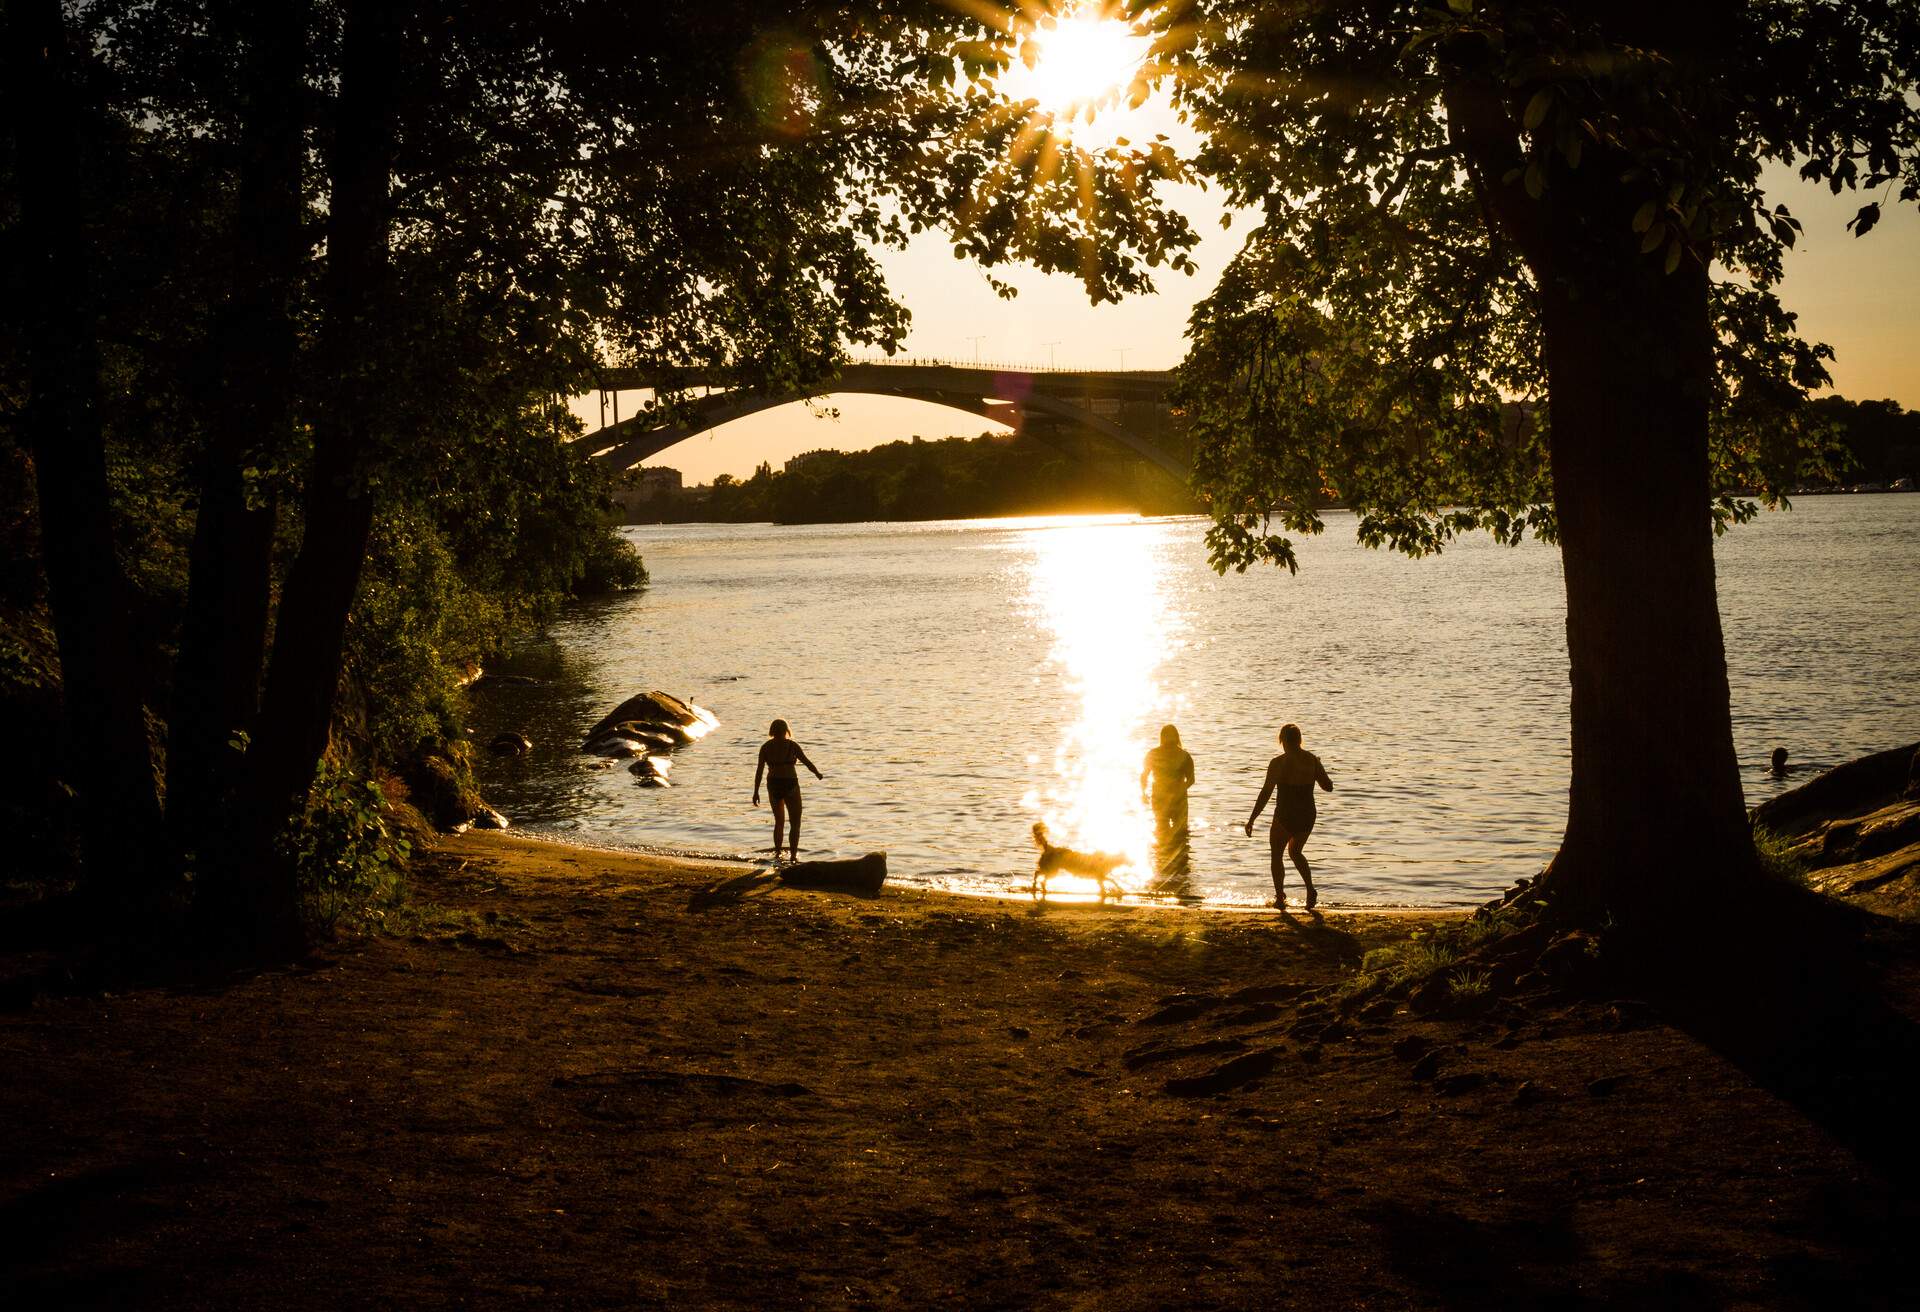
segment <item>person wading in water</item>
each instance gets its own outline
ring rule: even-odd
[[[776,719],[770,725],[768,738],[759,751],[753,790],[753,805],[759,806],[762,775],[766,776],[767,791],[773,814],[773,854],[777,863],[786,824],[790,858],[796,861],[802,811],[802,804],[796,764],[804,764],[819,780],[825,777],[791,738],[786,720]]]
[[[1278,735],[1283,754],[1271,758],[1261,791],[1244,829],[1251,838],[1254,824],[1272,795],[1276,804],[1270,833],[1272,878],[1275,890],[1275,906],[1285,909],[1284,881],[1286,860],[1290,857],[1306,889],[1306,907],[1310,912],[1318,902],[1311,869],[1302,849],[1315,823],[1316,813],[1313,791],[1315,785],[1331,793],[1333,786],[1318,756],[1304,750],[1299,726],[1289,723],[1281,728]]]
[[[1160,745],[1146,752],[1140,780],[1144,799],[1149,802],[1154,816],[1154,844],[1159,876],[1164,881],[1178,880],[1187,874],[1189,861],[1189,819],[1188,792],[1194,780],[1194,764],[1191,755],[1182,748],[1177,726],[1167,724],[1160,730]]]

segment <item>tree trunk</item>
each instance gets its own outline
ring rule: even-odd
[[[44,562],[61,667],[67,743],[82,801],[87,876],[96,891],[113,897],[120,913],[138,914],[130,899],[152,892],[160,805],[153,758],[126,618],[130,612],[127,582],[115,552],[100,409],[100,358],[96,330],[97,298],[88,243],[98,234],[91,201],[105,183],[90,170],[83,125],[98,112],[79,95],[76,60],[57,0],[11,0],[6,9],[10,111],[15,127],[26,367],[30,391],[22,422],[34,461]]]
[[[314,774],[327,745],[348,617],[365,555],[374,509],[367,467],[376,425],[382,421],[382,376],[390,370],[379,313],[388,283],[391,214],[390,179],[394,160],[399,56],[394,8],[380,0],[360,0],[347,8],[330,175],[328,246],[313,433],[314,457],[305,483],[302,545],[282,592],[258,729],[247,761],[249,841],[255,875],[239,913],[256,947],[272,950],[299,943],[296,872],[274,841],[303,808]]]
[[[242,756],[228,742],[255,729],[269,617],[276,496],[269,477],[248,478],[248,466],[264,471],[285,454],[292,427],[297,349],[293,314],[303,253],[305,127],[303,109],[308,4],[289,0],[275,9],[240,6],[233,15],[246,42],[247,109],[240,147],[240,175],[232,235],[232,293],[216,335],[219,363],[209,442],[201,463],[198,507],[170,726],[168,818],[181,850],[198,854],[203,880],[218,881],[236,874],[215,858],[224,829],[219,812],[235,790]]]
[[[1540,277],[1551,405],[1552,470],[1566,593],[1571,683],[1572,780],[1565,837],[1544,884],[1557,910],[1591,922],[1607,916],[1630,923],[1698,923],[1690,914],[1738,896],[1756,868],[1732,738],[1724,644],[1717,605],[1709,501],[1708,422],[1714,367],[1707,270],[1691,256],[1672,274],[1616,236],[1611,259],[1595,260],[1595,243],[1564,242]],[[1624,218],[1616,207],[1561,202],[1591,224]]]

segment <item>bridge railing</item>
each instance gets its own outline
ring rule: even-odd
[[[940,367],[1001,372],[1041,374],[1110,375],[1164,374],[1171,371],[1162,369],[1118,369],[1080,366],[1071,362],[1063,363],[1005,359],[916,356],[855,355],[848,357],[848,364],[880,366]]]

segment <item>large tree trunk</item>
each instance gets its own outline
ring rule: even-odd
[[[380,308],[387,291],[399,52],[394,7],[379,0],[360,0],[347,10],[330,175],[328,242],[313,439],[314,457],[305,482],[302,545],[282,592],[257,733],[247,759],[249,847],[254,873],[238,915],[254,946],[271,951],[300,943],[295,871],[274,840],[304,807],[315,771],[327,745],[349,611],[359,582],[374,510],[367,466],[376,426],[382,421],[382,379],[392,368],[384,350]]]
[[[1717,605],[1709,501],[1708,425],[1714,367],[1707,270],[1690,257],[1671,274],[1616,235],[1609,260],[1574,233],[1540,276],[1550,394],[1553,481],[1566,592],[1571,684],[1572,779],[1566,832],[1545,884],[1556,907],[1585,920],[1696,923],[1688,913],[1739,893],[1755,864],[1732,738],[1724,644]],[[1568,206],[1595,224],[1626,219],[1617,206]]]
[[[57,0],[8,0],[5,36],[15,138],[26,365],[30,392],[23,419],[35,467],[43,556],[60,659],[72,781],[81,789],[88,879],[128,915],[153,885],[160,808],[154,764],[128,625],[128,587],[114,547],[99,393],[100,359],[96,331],[97,298],[88,243],[97,237],[91,200],[106,183],[90,173],[84,125],[97,111],[78,93],[78,61]]]
[[[203,879],[217,882],[237,875],[220,857],[223,803],[234,793],[243,756],[228,744],[255,729],[269,618],[276,496],[270,477],[258,475],[284,456],[292,430],[297,346],[293,315],[303,254],[304,77],[309,4],[288,0],[281,7],[235,6],[228,14],[246,42],[247,109],[240,145],[240,175],[232,235],[232,294],[215,334],[219,364],[208,446],[201,460],[198,508],[169,736],[168,819],[182,850],[196,855]]]

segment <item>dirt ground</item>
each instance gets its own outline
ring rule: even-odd
[[[1344,1026],[1302,1019],[1296,994],[1342,977],[1364,949],[1406,935],[1414,918],[1047,907],[891,891],[874,900],[778,888],[695,910],[688,895],[729,871],[490,835],[448,839],[418,879],[417,897],[445,909],[414,934],[357,939],[296,970],[110,996],[42,997],[0,1016],[0,1305],[326,1308],[368,1306],[1304,1308],[1913,1307],[1911,1194],[1729,1060],[1641,1006],[1595,1000],[1477,1021],[1427,1021],[1401,1010]]]

